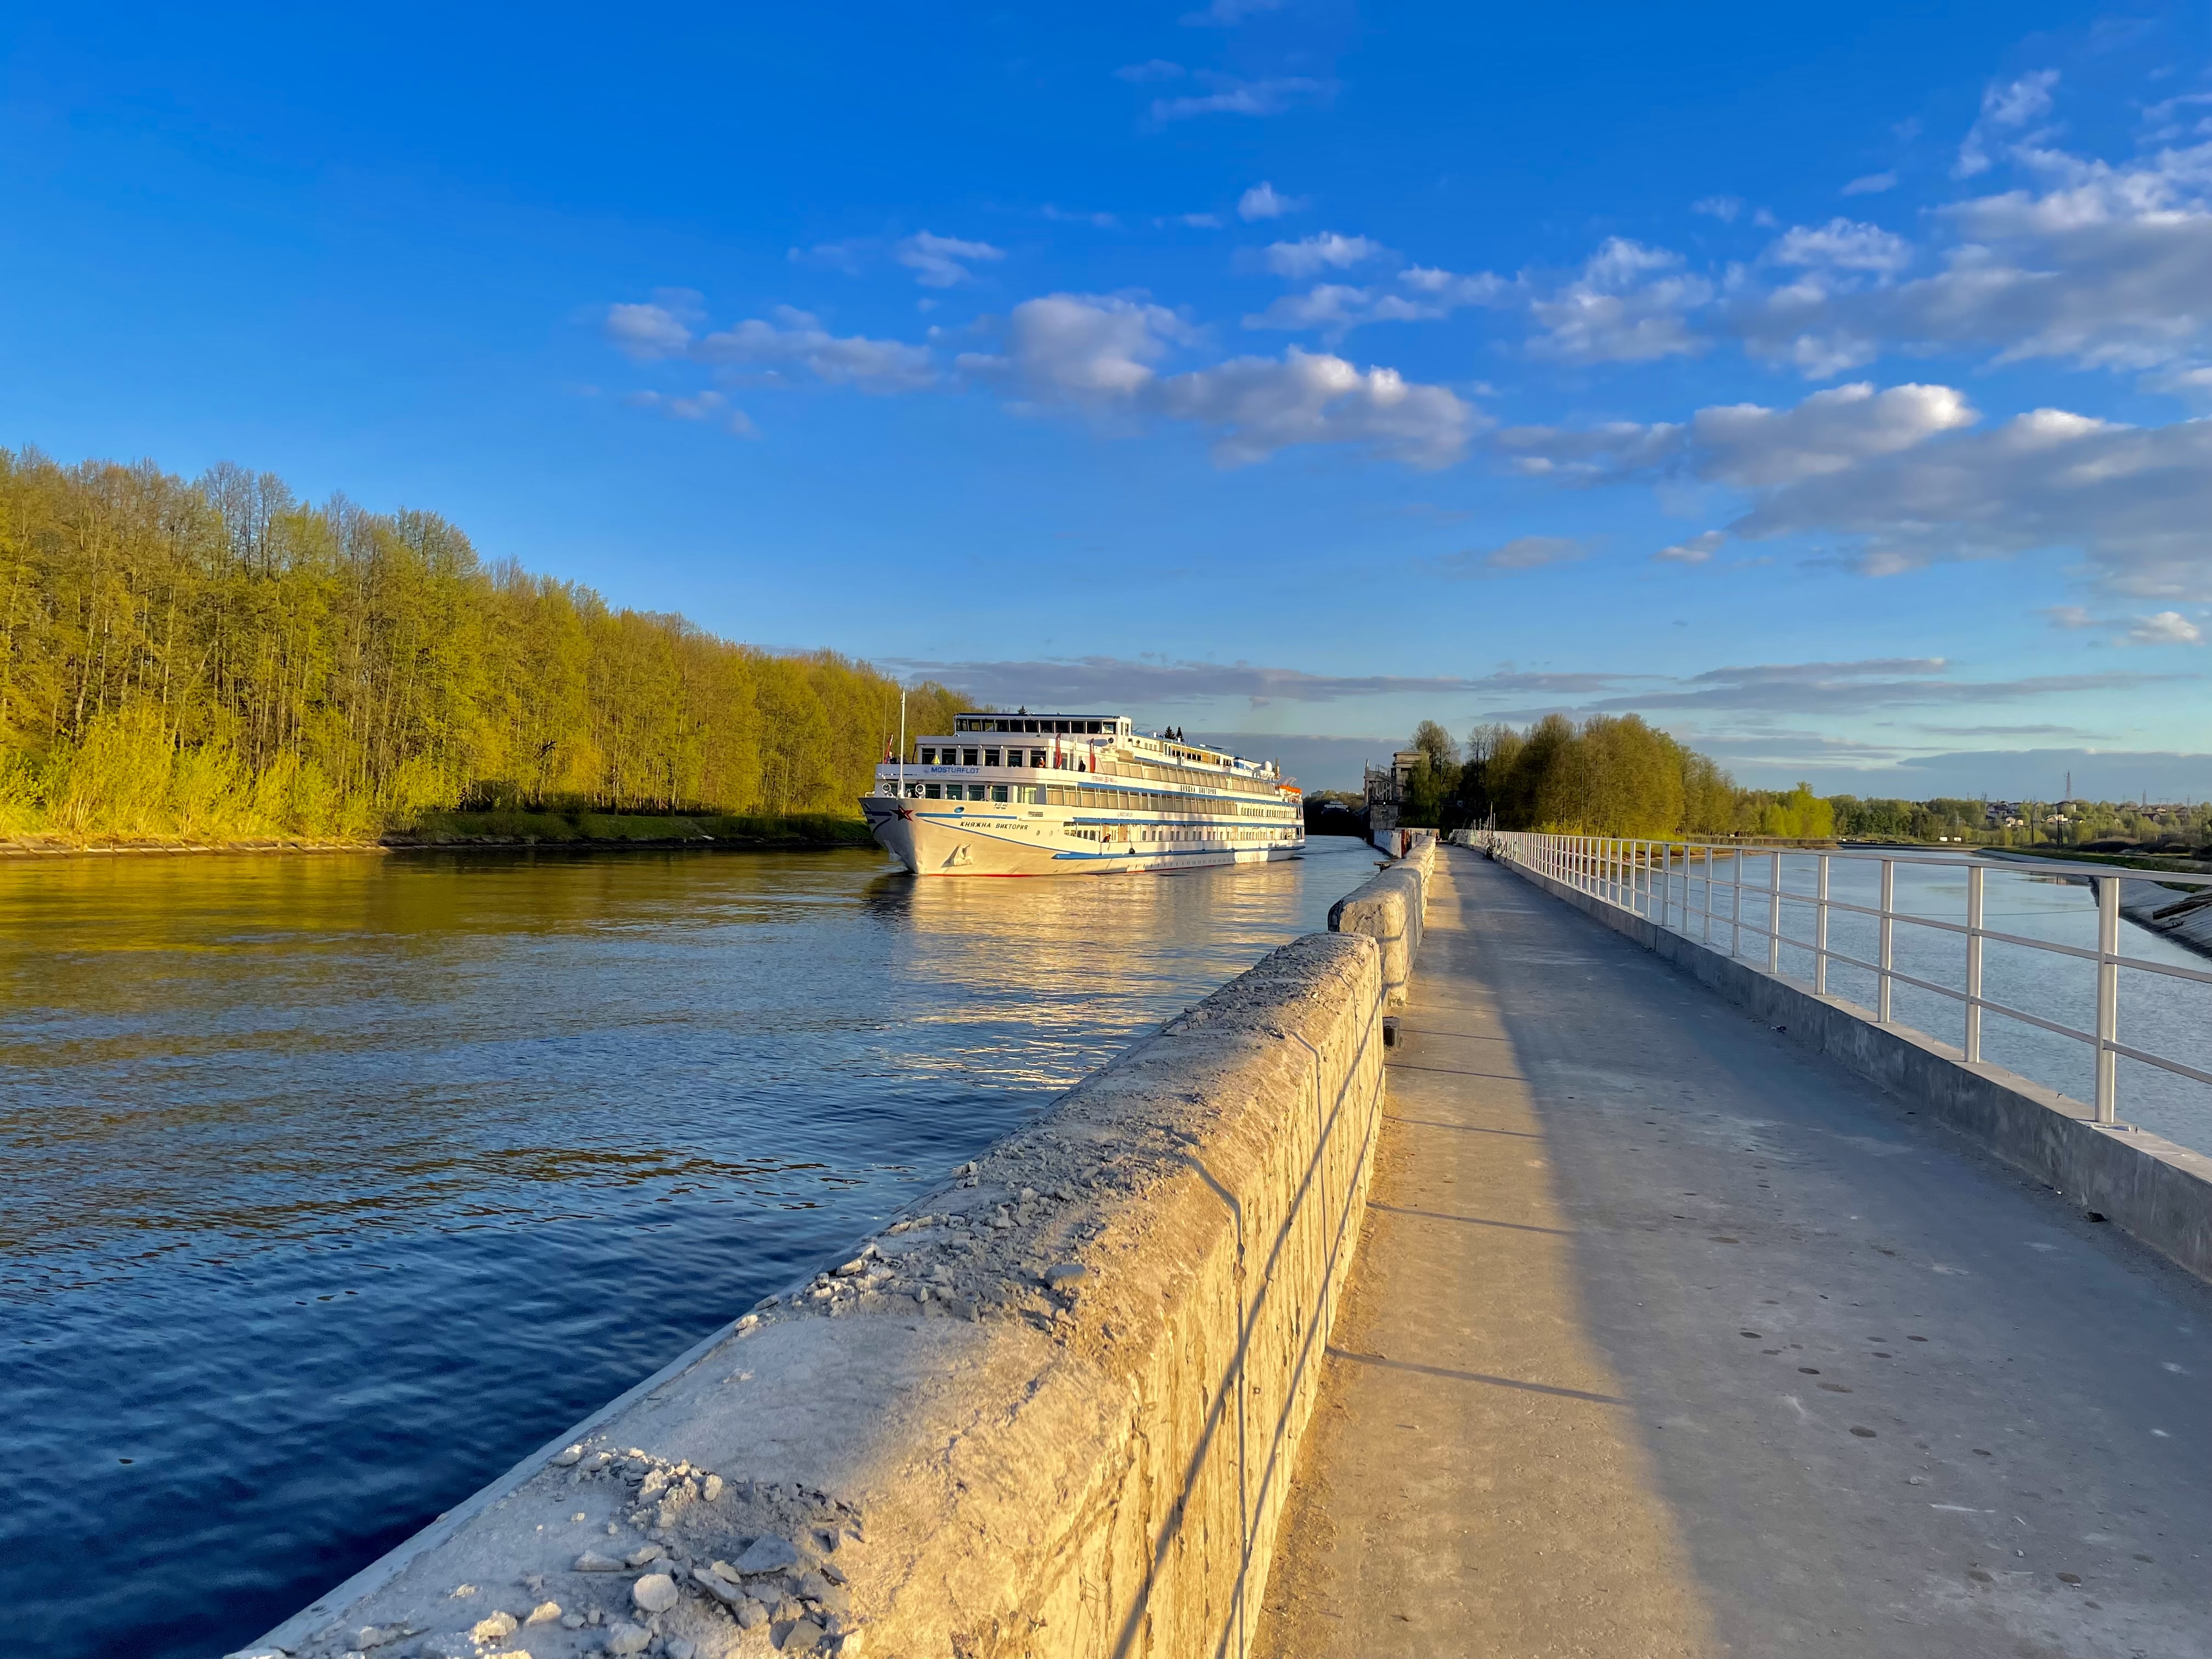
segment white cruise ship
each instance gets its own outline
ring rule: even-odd
[[[1181,869],[1299,857],[1305,843],[1302,794],[1273,763],[1251,761],[1174,736],[1139,733],[1125,715],[1032,715],[1025,712],[957,714],[953,734],[916,738],[911,760],[890,760],[878,768],[875,792],[860,801],[876,839],[916,876],[1031,876]]]

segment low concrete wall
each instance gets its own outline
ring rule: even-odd
[[[836,1267],[763,1304],[242,1652],[334,1656],[654,1654],[684,1659],[817,1651],[856,1656],[1243,1656],[1251,1639],[1295,1453],[1311,1411],[1337,1298],[1355,1250],[1382,1096],[1380,949],[1364,937],[1313,935],[1288,945],[1066,1094],[1034,1127],[1006,1139]]]
[[[2096,1124],[2091,1107],[1997,1066],[1965,1061],[1961,1051],[1913,1030],[1878,1024],[1871,1010],[1782,978],[1509,861],[1516,873],[1675,964],[1754,1017],[1872,1080],[1918,1103],[1923,1111],[2088,1210],[2100,1215],[2193,1273],[2212,1279],[2212,1159],[2142,1129]]]
[[[1382,950],[1382,973],[1386,1006],[1395,1009],[1407,1001],[1412,969],[1418,956],[1425,920],[1426,895],[1437,848],[1433,831],[1412,831],[1413,842],[1409,853],[1334,904],[1328,915],[1331,933],[1364,935],[1376,940]]]

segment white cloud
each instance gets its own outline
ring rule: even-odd
[[[1749,404],[1700,408],[1686,423],[1607,423],[1584,428],[1523,427],[1500,431],[1495,441],[1519,471],[1576,483],[1612,479],[1681,465],[1698,477],[1756,492],[1851,469],[1864,462],[1908,449],[1938,434],[1971,424],[1978,418],[1961,393],[1942,386],[1905,385],[1879,392],[1861,382],[1818,392],[1786,410]]]
[[[1655,561],[1694,565],[1707,562],[1729,538],[1724,532],[1708,531],[1660,550],[1652,556]]]
[[[1690,330],[1686,313],[1709,302],[1714,293],[1708,281],[1683,270],[1680,255],[1615,236],[1601,246],[1572,283],[1530,303],[1532,315],[1546,331],[1530,344],[1533,352],[1575,362],[1646,362],[1699,351],[1705,343]]]
[[[1815,392],[1791,409],[1778,410],[1751,404],[1701,409],[1692,421],[1691,439],[1700,475],[1747,489],[1768,489],[1849,469],[1864,461],[1909,449],[1935,434],[1972,424],[1978,417],[1962,394],[1948,386],[1907,384],[1876,392],[1869,383],[1856,383]]]
[[[1815,377],[1870,361],[1885,350],[1990,349],[2000,362],[2059,357],[2081,366],[2148,371],[2201,361],[2212,330],[2212,143],[2116,166],[2043,150],[2034,156],[2048,187],[1975,198],[1941,210],[1933,220],[1942,241],[1939,270],[1915,280],[1863,285],[1825,267],[1772,292],[1746,294],[1731,313],[1753,355],[1796,365]]]
[[[1180,374],[1163,375],[1158,369],[1171,344],[1193,341],[1189,327],[1164,307],[1130,298],[1060,294],[1023,302],[1008,318],[1006,353],[1001,356],[972,355],[959,360],[963,372],[1042,404],[1072,407],[1094,413],[1189,421],[1213,433],[1215,459],[1224,465],[1249,465],[1289,446],[1312,443],[1347,443],[1419,466],[1442,465],[1459,458],[1477,422],[1476,412],[1446,388],[1409,382],[1389,368],[1358,368],[1338,356],[1289,349],[1282,358],[1243,357]]]
[[[1115,214],[1103,211],[1088,212],[1062,209],[1048,202],[1041,210],[1043,217],[1051,222],[1086,224],[1100,228],[1119,228],[1120,221]]]
[[[1686,447],[1688,428],[1681,423],[1610,422],[1584,428],[1523,426],[1498,431],[1494,440],[1515,471],[1528,476],[1552,477],[1565,483],[1588,483],[1626,477],[1671,464]]]
[[[1746,204],[1741,198],[1732,196],[1717,195],[1703,198],[1692,204],[1691,210],[1694,213],[1715,218],[1725,223],[1732,223],[1741,213]]]
[[[759,436],[757,427],[743,410],[732,408],[724,395],[711,389],[695,393],[670,396],[649,390],[631,394],[624,400],[635,407],[656,409],[672,419],[691,422],[718,421],[726,431],[741,437],[752,438]]]
[[[896,341],[831,336],[813,315],[788,307],[775,311],[775,323],[751,319],[700,340],[690,354],[700,362],[737,369],[764,369],[772,373],[799,368],[824,381],[881,393],[918,390],[936,383],[938,376],[927,348]]]
[[[2080,550],[2105,587],[2121,594],[2185,601],[2212,599],[2212,420],[2185,421],[2156,428],[2132,428],[2047,408],[2027,413],[1987,431],[1952,434],[1786,486],[1765,496],[1732,529],[1747,538],[1815,532],[1852,538],[1860,569],[1887,574],[1942,560],[2005,555],[2043,549]]]
[[[1150,107],[1151,118],[1162,123],[1223,112],[1258,117],[1280,113],[1303,102],[1324,101],[1334,93],[1334,83],[1309,77],[1295,76],[1248,81],[1201,71],[1198,78],[1212,89],[1205,94],[1155,100]]]
[[[1220,228],[1224,222],[1219,216],[1211,213],[1190,213],[1176,216],[1172,220],[1160,222],[1172,222],[1195,228]]]
[[[1238,465],[1264,459],[1279,448],[1304,443],[1351,443],[1421,468],[1445,465],[1461,458],[1476,421],[1471,408],[1446,388],[1406,381],[1395,369],[1378,367],[1362,371],[1340,357],[1289,349],[1281,360],[1248,356],[1167,380],[1160,387],[1160,406],[1170,416],[1188,419],[1218,430],[1214,454],[1224,465]]]
[[[1775,263],[1801,267],[1894,275],[1911,262],[1911,246],[1902,238],[1874,225],[1838,216],[1820,228],[1794,227],[1771,246],[1766,256]]]
[[[969,263],[995,261],[1006,257],[1003,250],[985,243],[937,235],[925,229],[898,243],[895,256],[898,263],[915,271],[917,283],[928,288],[948,288],[970,279],[972,273],[967,267]]]
[[[1356,326],[1376,322],[1435,320],[1444,318],[1462,307],[1504,305],[1516,295],[1516,285],[1490,274],[1463,276],[1432,268],[1413,267],[1399,273],[1391,283],[1365,287],[1324,283],[1304,294],[1280,296],[1263,312],[1244,317],[1245,328],[1320,332],[1325,339],[1335,342]]]
[[[658,289],[652,303],[618,303],[609,306],[602,326],[610,343],[634,360],[646,362],[681,356],[689,349],[693,337],[690,325],[700,318],[700,295],[690,289]]]
[[[1942,386],[1900,386],[1878,392],[1862,384],[1817,392],[1787,410],[1747,405],[1703,408],[1685,423],[1621,423],[1577,429],[1528,426],[1498,432],[1493,442],[1516,470],[1578,483],[1679,471],[1747,492],[1750,506],[1727,530],[1745,541],[1788,536],[1830,538],[1864,574],[1893,574],[1933,562],[2048,550],[2081,552],[2096,581],[2113,593],[2187,603],[2212,600],[2212,418],[2136,428],[2054,409],[2038,410],[1982,430],[1963,394]]]
[[[2144,646],[2198,645],[2204,642],[2203,629],[2177,611],[2168,610],[2130,618],[2097,616],[2080,605],[2061,605],[2045,608],[2043,613],[2054,627],[2068,631],[2096,630],[2112,634],[2124,644]]]
[[[1843,186],[1841,193],[1846,196],[1883,193],[1894,188],[1899,180],[1896,171],[1885,171],[1853,179]]]
[[[1270,182],[1264,180],[1243,191],[1237,204],[1238,216],[1248,222],[1274,219],[1301,210],[1308,204],[1306,198],[1288,196],[1276,191]]]
[[[2168,610],[2136,619],[2130,629],[2128,636],[2133,642],[2147,645],[2201,645],[2205,638],[2202,629],[2177,611]]]
[[[1182,65],[1169,60],[1154,58],[1143,63],[1123,66],[1114,72],[1118,78],[1135,83],[1155,82],[1183,77],[1188,72]]]
[[[1170,343],[1190,337],[1187,325],[1165,307],[1127,298],[1058,294],[1021,302],[1007,319],[1007,352],[1002,358],[969,354],[957,365],[973,378],[1000,381],[1038,400],[1100,411],[1127,408],[1152,387],[1158,380],[1154,366],[1164,357]]]
[[[1988,146],[2001,134],[2015,133],[2051,111],[2053,102],[2051,91],[2060,77],[2055,70],[2032,73],[2004,84],[1991,83],[1984,92],[1979,117],[1963,141],[1952,173],[1960,179],[1984,173],[1992,165]]]
[[[1347,237],[1334,232],[1322,232],[1292,242],[1277,242],[1268,246],[1264,257],[1268,268],[1277,275],[1292,278],[1310,276],[1326,269],[1344,270],[1384,254],[1388,251],[1379,244],[1362,236]]]

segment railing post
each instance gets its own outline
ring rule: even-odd
[[[1893,1006],[1893,988],[1891,973],[1893,964],[1893,908],[1895,860],[1885,857],[1881,861],[1879,906],[1878,1023],[1891,1024]]]
[[[1963,1054],[1967,1064],[1978,1063],[1982,1057],[1982,1009],[1979,1004],[1983,991],[1984,867],[1978,865],[1969,867],[1967,889],[1966,994]]]
[[[1778,975],[1781,935],[1781,853],[1779,848],[1770,849],[1769,914],[1768,922],[1769,945],[1767,966],[1769,973]]]
[[[1732,848],[1732,898],[1730,957],[1740,957],[1740,945],[1742,890],[1742,849],[1740,844]]]
[[[1672,907],[1672,842],[1662,842],[1660,846],[1661,867],[1659,875],[1658,926],[1668,926]]]
[[[1815,994],[1824,996],[1827,994],[1828,966],[1827,949],[1829,938],[1831,861],[1829,854],[1822,853],[1818,856],[1816,881],[1817,884],[1814,983]]]
[[[1712,846],[1709,843],[1703,846],[1701,860],[1703,885],[1702,921],[1702,942],[1710,945],[1712,939],[1714,915],[1714,896],[1712,890]],[[1686,904],[1687,878],[1686,872]]]
[[[2095,1082],[2095,1111],[2097,1122],[2108,1125],[2117,1121],[2117,1055],[2113,1047],[2117,1040],[2121,878],[2108,875],[2097,880],[2099,970],[2096,1014],[2097,1049]]]

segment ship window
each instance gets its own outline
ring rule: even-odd
[[[985,799],[985,787],[979,784],[971,784],[967,787],[967,799],[972,801],[980,801]]]
[[[1029,733],[1036,733],[1039,730],[1039,722],[1035,720],[1029,720],[1023,723],[1022,730]]]
[[[979,763],[978,756],[980,751],[974,748],[964,748],[962,751],[962,760],[960,763],[969,766],[974,766]]]
[[[1005,785],[994,785],[990,787],[990,798],[994,802],[1005,803],[1009,801],[1009,787]]]
[[[932,782],[924,786],[927,798],[934,799],[942,798],[942,787],[939,783]]]
[[[999,766],[1000,759],[1000,750],[994,746],[983,750],[982,764],[991,767]]]
[[[923,794],[924,787],[921,783],[909,783],[907,787],[907,793],[909,798],[919,798]]]
[[[1041,748],[1030,750],[1030,763],[1033,768],[1042,769],[1047,765],[1048,752]]]
[[[932,747],[924,747],[919,750],[920,763],[927,765],[935,763],[935,749]]]
[[[1099,734],[1102,731],[1102,722],[1096,720],[1087,722],[1086,729],[1087,734]]]

